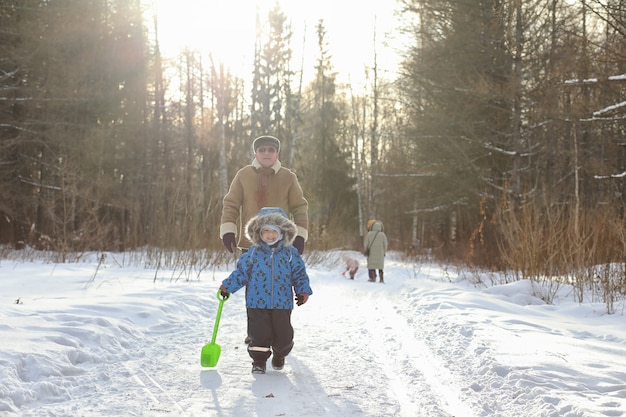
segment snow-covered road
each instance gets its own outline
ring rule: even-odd
[[[176,280],[164,274],[154,282],[155,271],[111,265],[99,270],[94,280],[95,263],[57,265],[3,261],[0,266],[0,336],[3,348],[0,357],[0,413],[4,416],[209,416],[230,417],[253,416],[399,416],[410,417],[547,416],[551,417],[626,416],[626,335],[622,315],[604,316],[601,304],[580,306],[564,298],[558,306],[546,305],[532,295],[536,291],[528,281],[477,290],[451,273],[452,269],[387,260],[385,284],[368,283],[362,269],[353,282],[341,276],[340,263],[308,268],[314,293],[307,304],[294,310],[295,346],[282,371],[269,370],[265,375],[253,375],[244,343],[246,320],[243,292],[234,294],[224,305],[217,342],[223,348],[217,368],[207,369],[199,365],[200,348],[210,340],[217,306],[216,289],[228,270],[203,272],[198,279]]]

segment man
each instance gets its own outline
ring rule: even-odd
[[[251,164],[244,167],[237,172],[223,201],[220,230],[220,234],[224,247],[231,253],[239,246],[247,247],[251,245],[242,231],[248,222],[252,218],[264,207],[278,207],[284,210],[293,220],[297,227],[297,235],[292,245],[302,254],[308,237],[308,201],[304,198],[302,189],[296,176],[292,171],[282,166],[279,160],[280,142],[275,136],[261,136],[254,139],[252,146],[254,153],[254,159]]]

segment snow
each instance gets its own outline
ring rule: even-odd
[[[497,286],[493,274],[478,281],[476,273],[444,265],[404,261],[395,253],[386,260],[385,284],[367,282],[363,257],[355,252],[362,265],[354,281],[342,276],[341,252],[328,252],[308,269],[314,294],[305,305],[294,309],[295,346],[282,371],[269,370],[265,375],[253,375],[244,343],[246,319],[243,291],[225,301],[216,342],[223,348],[216,368],[200,367],[200,349],[210,341],[218,305],[216,294],[220,281],[228,275],[233,263],[190,273],[125,265],[120,254],[107,254],[101,265],[96,255],[79,263],[57,264],[33,260],[1,260],[0,268],[0,416],[24,416],[382,416],[428,417],[521,416],[626,416],[626,328],[621,304],[616,315],[607,315],[603,303],[577,303],[569,286],[560,287],[552,306],[541,301],[542,288],[526,280]]]
[[[593,112],[594,117],[595,116],[600,116],[603,114],[617,110],[618,110],[626,106],[626,101],[622,101],[624,102],[614,104],[610,106],[608,106],[604,108]]]

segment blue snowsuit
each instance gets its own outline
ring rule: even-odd
[[[288,219],[281,209],[272,210],[264,209],[255,218],[251,219],[246,228],[248,239],[254,244],[239,259],[235,270],[221,284],[230,294],[246,287],[246,304],[248,316],[248,335],[251,340],[248,346],[248,352],[254,363],[265,363],[272,353],[278,357],[288,356],[293,347],[294,332],[291,323],[291,313],[294,307],[294,294],[312,294],[305,264],[296,248],[291,245],[297,233],[297,226]],[[283,238],[271,246],[261,239],[261,230],[265,224],[276,226],[281,230]]]
[[[284,241],[279,241],[275,248],[271,248],[265,242],[252,246],[246,253],[242,254],[237,263],[237,267],[222,284],[231,294],[247,285],[246,304],[247,308],[260,309],[294,309],[294,289],[296,294],[307,293],[312,293],[309,283],[309,278],[306,271],[304,262],[294,246],[284,246]]]

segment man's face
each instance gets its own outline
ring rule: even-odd
[[[255,153],[255,157],[258,162],[265,168],[269,168],[275,163],[278,158],[278,153],[276,148],[270,145],[263,145],[258,147]]]

